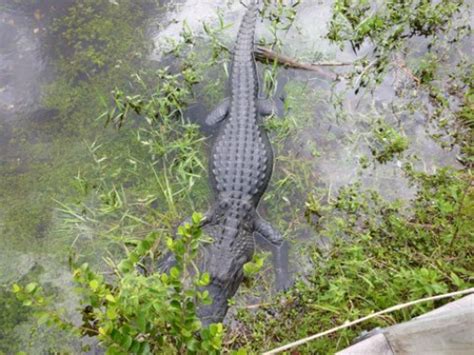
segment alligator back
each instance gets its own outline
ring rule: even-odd
[[[239,30],[234,52],[230,81],[230,107],[229,116],[218,134],[211,154],[210,165],[211,184],[215,191],[217,201],[227,201],[244,200],[256,207],[267,185],[271,175],[273,160],[272,150],[267,137],[261,126],[261,119],[258,113],[258,79],[253,51],[254,47],[254,36],[257,13],[256,3],[252,2],[249,6]]]

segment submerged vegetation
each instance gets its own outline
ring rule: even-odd
[[[23,250],[25,244],[31,243],[31,237],[40,234],[38,244],[49,238],[41,239],[50,232],[54,211],[51,207],[51,198],[62,200],[73,193],[70,186],[70,177],[80,169],[85,170],[90,160],[85,152],[84,141],[93,141],[99,128],[104,124],[95,120],[109,100],[109,94],[115,85],[124,85],[140,60],[148,51],[144,39],[146,15],[144,6],[129,1],[117,6],[108,1],[85,1],[63,7],[51,5],[50,11],[52,16],[45,30],[48,36],[40,49],[51,57],[52,68],[56,73],[55,80],[42,86],[40,118],[17,126],[9,143],[18,149],[20,157],[2,168],[2,204],[7,205],[2,233],[10,249]],[[16,1],[33,13],[38,4],[34,1]]]
[[[318,332],[401,302],[472,286],[472,216],[474,212],[472,177],[472,64],[463,51],[463,40],[469,33],[464,2],[390,1],[377,8],[372,1],[335,1],[327,37],[341,46],[349,44],[357,51],[371,45],[368,55],[356,61],[353,67],[339,73],[346,87],[342,92],[330,85],[319,87],[292,77],[285,85],[284,119],[271,118],[265,123],[276,151],[276,170],[261,207],[292,243],[290,258],[295,268],[294,285],[285,293],[274,295],[269,277],[270,259],[259,254],[247,268],[246,279],[234,301],[233,325],[214,324],[203,330],[195,312],[197,302],[212,302],[199,288],[209,282],[207,274],[188,274],[200,244],[209,242],[196,225],[201,217],[192,211],[205,211],[209,197],[206,179],[206,140],[198,125],[188,122],[186,109],[199,99],[208,108],[222,97],[231,40],[225,32],[230,26],[221,18],[216,27],[206,24],[204,41],[184,24],[181,41],[172,43],[173,64],[155,71],[141,62],[149,48],[143,45],[145,10],[131,1],[88,1],[72,5],[65,15],[51,24],[54,36],[64,36],[56,61],[59,78],[46,87],[45,105],[56,110],[66,135],[78,134],[87,141],[88,152],[67,166],[64,176],[76,175],[71,186],[53,197],[58,201],[56,233],[72,244],[70,262],[80,304],[78,315],[57,307],[58,295],[29,276],[0,294],[9,303],[0,314],[2,318],[12,318],[11,309],[22,304],[16,322],[27,319],[27,309],[33,309],[41,327],[54,326],[74,336],[97,339],[109,354],[136,353],[255,353]],[[442,304],[436,301],[380,317],[301,347],[303,353],[332,353],[347,346],[363,330],[407,320]],[[284,49],[284,33],[297,23],[298,0],[289,4],[265,2],[263,14],[270,26],[267,44]],[[428,133],[445,149],[459,150],[457,166],[438,167],[436,163],[427,167],[411,127],[420,116],[426,122]],[[412,194],[400,196],[388,183],[367,187],[366,177],[390,166],[397,170],[398,178],[405,179]],[[327,182],[319,169],[324,160],[335,170],[338,164],[355,164],[353,178]],[[395,77],[397,96],[381,108],[374,96],[387,77]],[[263,68],[265,93],[274,93],[280,68],[270,63]],[[168,273],[156,272],[156,262],[169,250],[179,261]],[[343,103],[353,91],[367,99],[355,110]],[[96,136],[96,128],[106,123],[121,129],[114,133],[111,128]],[[191,214],[193,219],[178,230],[179,237],[173,240],[177,224]],[[49,169],[58,170],[63,161],[59,156]],[[81,343],[84,350],[96,345],[90,342]],[[348,129],[330,131],[335,124]],[[316,137],[315,128],[326,133]],[[113,90],[111,105],[107,95]]]
[[[55,72],[53,81],[49,76],[42,83],[40,106],[30,117],[20,112],[4,138],[2,130],[2,160],[0,168],[0,220],[1,251],[0,294],[0,324],[10,324],[2,328],[0,352],[11,353],[22,350],[48,351],[53,348],[59,351],[71,351],[65,336],[43,328],[32,333],[31,325],[31,311],[24,307],[15,309],[15,295],[10,292],[12,281],[22,282],[41,281],[49,291],[56,294],[55,303],[60,307],[71,308],[73,297],[65,279],[68,249],[72,246],[84,246],[80,251],[92,258],[97,247],[106,250],[108,243],[99,241],[94,248],[88,225],[82,225],[79,235],[69,233],[69,224],[58,201],[65,205],[82,200],[87,193],[81,184],[83,175],[92,176],[97,170],[88,148],[99,135],[102,145],[115,140],[114,152],[129,152],[126,142],[135,134],[120,139],[103,129],[104,123],[96,119],[108,104],[111,90],[117,85],[122,87],[149,50],[144,39],[147,22],[147,7],[155,2],[130,2],[117,6],[106,0],[82,2],[64,1],[6,0],[6,10],[19,8],[19,17],[23,13],[36,24],[38,18],[42,19],[40,30],[36,36],[42,40],[35,60],[49,59],[47,71]],[[102,63],[97,63],[97,56],[108,58]],[[107,18],[107,22],[101,27],[101,19]]]

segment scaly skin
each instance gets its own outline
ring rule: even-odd
[[[253,1],[249,6],[240,26],[234,52],[230,81],[230,96],[210,114],[206,120],[210,124],[214,124],[225,119],[214,142],[210,159],[210,183],[214,191],[215,201],[212,209],[205,217],[203,224],[204,230],[215,240],[208,248],[201,268],[210,274],[211,283],[206,287],[213,299],[212,305],[200,307],[199,316],[204,324],[223,321],[228,308],[227,301],[235,294],[243,278],[243,265],[251,260],[255,247],[255,233],[267,239],[274,247],[278,255],[283,242],[280,234],[258,215],[257,206],[269,182],[273,167],[273,152],[268,138],[262,126],[262,116],[272,113],[268,103],[258,99],[258,79],[253,51],[254,47],[254,36],[257,14],[257,5]],[[286,267],[284,266],[277,271],[277,281],[286,282]],[[277,262],[283,262],[280,258],[277,254]]]

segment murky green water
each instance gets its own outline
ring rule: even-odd
[[[34,349],[39,353],[48,349],[48,339],[54,344],[55,335],[34,334],[30,337],[28,323],[23,323],[29,316],[28,311],[15,301],[7,290],[12,282],[39,279],[46,283],[49,289],[61,295],[59,300],[60,306],[71,307],[70,280],[67,264],[69,249],[76,239],[65,226],[59,203],[73,203],[84,198],[74,182],[77,175],[92,173],[90,145],[99,138],[102,144],[118,138],[113,130],[104,127],[104,122],[97,119],[110,102],[110,91],[116,86],[122,86],[134,70],[145,64],[151,42],[147,36],[149,20],[160,9],[151,1],[122,1],[118,3],[106,1],[7,1],[0,3],[0,260],[0,283],[2,287],[0,303],[0,350],[8,353],[21,350]],[[94,246],[90,249],[100,248],[100,242],[95,243],[89,239]]]
[[[155,66],[157,60],[162,58],[165,37],[178,37],[184,19],[196,33],[201,32],[201,19],[213,20],[217,3],[225,10],[225,20],[233,20],[242,10],[237,0],[226,8],[225,1],[184,1],[181,6],[169,12],[152,1],[118,1],[3,0],[0,10],[0,284],[5,286],[0,293],[0,352],[34,349],[40,353],[57,342],[57,333],[29,335],[29,314],[6,290],[12,282],[39,279],[62,297],[58,304],[70,309],[74,303],[71,293],[67,260],[71,246],[90,259],[100,260],[110,242],[97,239],[97,223],[93,218],[68,224],[66,206],[86,199],[91,207],[95,200],[80,182],[82,176],[97,177],[97,162],[106,151],[110,181],[114,181],[114,172],[122,176],[116,185],[133,193],[145,179],[135,167],[136,163],[114,159],[127,155],[141,162],[148,153],[136,143],[135,131],[119,134],[96,118],[110,106],[110,91],[116,87],[127,88],[131,75],[140,69]],[[361,171],[360,160],[367,150],[365,133],[380,116],[396,123],[390,104],[397,100],[394,88],[397,79],[389,75],[373,95],[360,96],[345,91],[342,84],[334,87],[326,76],[287,69],[282,73],[278,93],[287,97],[290,138],[274,136],[277,159],[272,185],[262,203],[262,212],[277,224],[291,240],[317,238],[304,220],[305,192],[324,187],[334,194],[340,186],[359,180],[380,191],[387,197],[410,197],[412,193],[404,178],[398,160]],[[330,14],[330,2],[306,1],[299,7],[296,25],[283,38],[283,50],[310,58],[349,61],[356,58],[350,50],[340,51],[323,39]],[[411,143],[410,151],[418,155],[420,164],[428,171],[444,165],[456,165],[456,151],[445,151],[430,139],[426,131],[426,122],[421,118],[402,125]],[[208,107],[198,102],[190,111],[191,115],[206,113]],[[196,194],[196,206],[202,207],[202,187]],[[257,36],[268,36],[268,31],[260,24]],[[304,262],[292,261],[294,270],[304,267]],[[227,32],[228,40],[234,38],[235,28]],[[199,122],[202,117],[191,117]],[[123,171],[129,172],[123,179]]]

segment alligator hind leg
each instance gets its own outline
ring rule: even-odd
[[[281,234],[276,230],[266,221],[259,217],[255,222],[255,232],[264,239],[267,243],[271,245],[276,278],[276,288],[279,290],[287,289],[291,283],[288,270],[288,243],[283,238]]]
[[[229,112],[230,108],[230,98],[226,98],[212,111],[211,111],[207,117],[206,116],[205,122],[207,125],[212,126],[220,122],[225,119]]]

